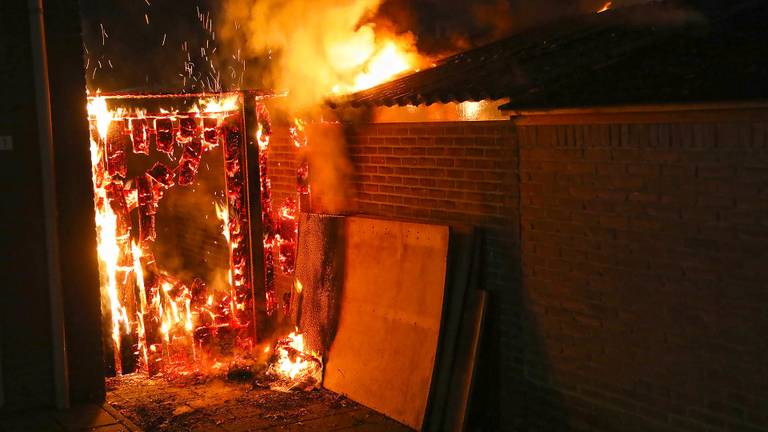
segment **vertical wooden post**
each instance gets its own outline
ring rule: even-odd
[[[245,154],[244,163],[246,195],[248,204],[248,216],[250,229],[251,276],[253,295],[253,332],[256,343],[262,339],[266,323],[265,290],[264,259],[264,249],[260,182],[261,178],[259,163],[259,151],[256,133],[258,129],[257,103],[259,103],[252,92],[244,91],[242,95],[243,101],[243,118],[245,134],[245,144],[244,148]]]

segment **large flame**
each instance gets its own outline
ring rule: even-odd
[[[105,142],[109,126],[113,118],[113,114],[107,107],[106,100],[102,97],[95,97],[89,102],[87,107],[89,115],[96,127],[96,134],[91,134],[90,142],[95,208],[95,222],[97,233],[97,253],[103,272],[102,290],[107,299],[109,311],[111,318],[111,337],[114,345],[116,370],[121,371],[120,357],[118,353],[121,349],[121,333],[129,334],[131,325],[125,307],[121,302],[118,290],[118,273],[121,269],[118,265],[121,253],[121,248],[119,244],[117,224],[117,216],[108,203],[109,199],[103,172],[103,160],[104,156],[102,147],[98,141]]]
[[[172,108],[149,114],[139,109],[110,108],[108,99],[99,95],[89,98],[88,105],[95,217],[104,315],[110,318],[109,331],[116,373],[129,372],[122,362],[132,354],[139,360],[138,368],[150,372],[184,372],[202,366],[199,355],[219,355],[209,349],[210,342],[221,327],[242,328],[248,323],[235,313],[246,310],[245,301],[236,288],[245,283],[243,264],[235,268],[230,256],[229,283],[224,295],[218,298],[215,290],[208,291],[203,279],[183,280],[167,273],[156,263],[152,248],[154,238],[145,239],[140,228],[138,233],[132,232],[131,213],[147,203],[146,192],[139,198],[140,179],[149,179],[152,190],[149,199],[156,205],[167,186],[148,171],[136,177],[116,170],[127,165],[124,152],[137,151],[136,142],[144,142],[159,118],[172,120],[172,136],[182,143],[184,128],[180,119],[193,119],[191,130],[204,142],[203,152],[216,147],[224,135],[221,131],[224,120],[235,114],[241,101],[239,94],[224,94],[198,99],[188,114]],[[217,215],[222,221],[222,234],[226,239],[231,256],[242,240],[238,214],[229,214],[229,196],[224,204],[215,203]],[[250,335],[238,334],[237,346],[248,347]]]
[[[393,34],[370,20],[383,0],[347,0],[341,1],[321,0],[310,2],[303,0],[261,0],[256,2],[244,0],[226,0],[219,30],[223,41],[229,41],[243,49],[238,54],[262,59],[262,64],[268,64],[271,81],[263,85],[290,90],[289,103],[294,110],[311,108],[322,102],[329,94],[353,92],[374,86],[400,74],[420,67],[421,59],[415,46],[415,38],[410,34]]]
[[[333,85],[331,89],[333,93],[349,93],[367,89],[387,81],[398,75],[416,68],[420,61],[419,55],[415,51],[412,39],[405,37],[397,37],[390,35],[376,37],[371,26],[364,26],[357,32],[365,36],[353,38],[347,41],[340,41],[329,47],[334,68],[341,72],[342,76],[339,82]],[[366,29],[371,31],[362,31]]]

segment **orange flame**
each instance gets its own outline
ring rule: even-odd
[[[330,95],[359,91],[387,81],[399,74],[416,69],[422,60],[416,48],[415,37],[411,34],[393,34],[370,19],[381,5],[382,0],[308,1],[302,0],[261,0],[257,2],[247,2],[236,0],[224,0],[224,18],[219,22],[227,24],[220,27],[219,33],[224,41],[237,42],[248,56],[268,57],[271,61],[267,75],[271,76],[275,88],[284,89],[290,92],[289,111],[298,112],[314,108]],[[240,25],[231,26],[232,21]]]
[[[297,294],[301,294],[301,293],[303,289],[303,284],[297,279],[295,279],[294,283],[294,287]]]
[[[603,7],[596,11],[598,12],[595,13],[602,13],[611,9],[612,5],[612,1],[607,1],[603,6]]]
[[[118,280],[117,273],[120,269],[118,264],[121,252],[118,242],[117,225],[117,216],[108,203],[108,196],[102,172],[103,166],[102,161],[103,157],[102,146],[98,143],[105,140],[109,126],[113,119],[113,113],[107,108],[106,99],[102,97],[95,97],[89,102],[87,107],[89,115],[96,125],[96,136],[91,132],[90,142],[92,171],[92,177],[94,188],[95,214],[95,221],[97,233],[97,251],[103,274],[102,293],[107,299],[112,322],[112,329],[111,336],[114,344],[116,369],[121,370],[119,358],[121,332],[130,333],[130,322],[128,318],[126,309],[121,303],[118,291]]]
[[[215,207],[215,211],[218,219],[222,222],[222,233],[226,240],[229,245],[230,240],[229,223],[229,213],[226,204],[221,204],[217,202],[214,203]]]
[[[232,94],[230,95],[226,95],[222,97],[213,97],[201,100],[196,104],[190,112],[221,113],[234,111],[240,108],[240,98],[238,94]]]
[[[148,364],[148,358],[146,336],[146,329],[144,321],[144,314],[147,309],[147,304],[143,270],[141,265],[142,249],[133,241],[131,245],[133,261],[133,268],[139,295],[139,309],[137,312],[137,316],[139,343],[139,350],[144,360],[144,364]]]
[[[414,70],[421,60],[410,42],[405,39],[398,39],[394,37],[384,37],[382,41],[378,41],[374,38],[360,38],[351,42],[356,47],[334,47],[339,55],[333,58],[342,69],[345,65],[355,64],[359,58],[363,56],[363,61],[350,69],[358,71],[350,78],[334,85],[331,90],[334,94],[344,94],[364,90],[385,82],[405,72]],[[355,59],[350,61],[350,57]]]
[[[87,108],[91,127],[90,144],[98,257],[100,266],[101,290],[105,315],[110,317],[109,330],[117,373],[122,373],[121,348],[122,335],[134,332],[138,338],[135,353],[149,372],[150,362],[165,367],[166,361],[197,360],[193,334],[201,314],[211,315],[210,323],[217,320],[212,311],[218,304],[213,293],[206,293],[207,301],[204,305],[192,305],[192,291],[181,281],[161,272],[159,289],[145,287],[145,265],[149,265],[153,259],[150,246],[129,241],[129,232],[123,226],[121,216],[111,205],[112,194],[121,192],[112,188],[123,184],[114,181],[107,169],[106,160],[107,135],[113,122],[124,121],[128,118],[146,118],[146,111],[135,109],[110,108],[104,96],[89,97]],[[236,109],[240,101],[238,94],[199,99],[192,110],[207,118],[214,117],[220,123],[226,112]],[[215,202],[218,217],[223,221],[222,231],[231,249],[228,208]],[[135,187],[123,190],[129,212],[138,206],[138,192]],[[148,340],[148,332],[153,333],[155,326],[159,329],[159,340]],[[174,116],[178,110],[161,110],[161,115]],[[133,122],[126,122],[127,132],[132,135]],[[235,304],[233,299],[232,309],[245,307]],[[230,267],[230,287],[233,275]],[[166,360],[157,358],[159,352]],[[146,252],[148,259],[142,263]],[[190,363],[183,366],[198,365]]]
[[[322,378],[322,362],[319,355],[315,352],[308,352],[305,347],[304,336],[296,329],[292,332],[288,336],[277,343],[275,349],[276,360],[267,371],[284,382],[271,387],[275,390],[285,391],[303,384],[310,388],[320,385]]]
[[[258,145],[260,150],[265,151],[268,149],[270,141],[270,134],[264,133],[263,126],[259,123],[256,134]]]

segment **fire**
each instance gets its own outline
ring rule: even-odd
[[[225,0],[218,34],[223,42],[235,44],[243,49],[237,53],[252,58],[268,59],[270,87],[289,91],[289,103],[292,112],[300,112],[317,107],[329,96],[363,90],[385,82],[402,73],[418,69],[425,60],[417,51],[415,38],[411,33],[397,34],[390,31],[386,23],[376,21],[375,15],[383,0],[308,1],[304,0],[261,0],[257,2],[242,0]]]
[[[306,360],[298,358],[292,359],[288,350],[285,346],[278,349],[279,357],[277,363],[277,371],[285,377],[293,379],[301,372],[305,371],[308,367]],[[287,347],[291,348],[301,353],[304,353],[304,342],[303,335],[295,332],[293,332],[287,336]]]
[[[374,40],[367,40],[357,47],[357,51],[346,48],[339,48],[340,55],[334,59],[343,71],[345,65],[356,63],[349,60],[350,56],[355,59],[367,55],[362,63],[351,68],[358,71],[351,80],[335,84],[331,89],[333,93],[338,94],[350,93],[367,89],[390,80],[395,77],[406,72],[414,70],[420,61],[419,56],[408,42],[392,37],[378,43]],[[359,40],[352,43],[360,44]],[[351,55],[347,51],[352,51]]]
[[[218,219],[222,222],[222,233],[226,240],[228,244],[230,243],[229,220],[229,213],[226,204],[221,204],[217,202],[214,203],[215,207],[215,211]]]
[[[170,343],[174,337],[188,338],[193,330],[192,315],[190,307],[191,301],[191,294],[186,286],[179,288],[167,280],[164,280],[160,291],[159,302],[163,311],[161,314],[162,319],[161,330],[166,343]],[[166,305],[163,309],[162,305]]]
[[[222,97],[212,97],[199,101],[199,103],[194,106],[193,110],[209,113],[218,113],[234,111],[240,106],[240,98],[238,94],[234,93],[229,95],[225,95]]]
[[[612,5],[612,1],[609,1],[605,3],[602,8],[601,8],[595,13],[602,13],[611,9]]]
[[[305,148],[307,145],[307,139],[305,131],[304,121],[299,118],[294,118],[294,125],[289,128],[290,134],[295,147],[299,149]]]
[[[148,361],[146,335],[146,327],[144,321],[144,315],[147,309],[147,302],[144,281],[144,275],[141,263],[141,258],[143,254],[140,247],[134,242],[132,242],[131,246],[133,261],[133,269],[139,294],[139,309],[136,314],[137,316],[139,343],[139,350],[146,365]]]
[[[249,356],[253,349],[255,330],[251,289],[249,220],[243,186],[243,121],[238,105],[243,102],[240,94],[197,98],[189,111],[172,108],[149,112],[139,109],[110,108],[115,96],[89,98],[88,106],[97,243],[104,314],[108,325],[116,374],[141,370],[153,375],[157,373],[185,373],[222,362],[221,355]],[[212,202],[229,254],[226,289],[209,290],[203,277],[171,275],[156,259],[153,251],[162,231],[156,228],[156,214],[163,209],[158,205],[169,189],[194,186],[202,154],[213,149],[221,149],[225,180],[223,200]],[[293,275],[298,227],[298,199],[289,198],[278,208],[272,208],[269,180],[266,167],[271,127],[264,107],[256,134],[262,171],[261,197],[263,201],[265,230],[264,245],[270,251],[265,268],[267,275],[267,309],[270,315],[278,306],[274,288],[274,263],[271,252],[278,252],[281,272]],[[303,336],[295,332],[276,346],[281,348],[275,374],[300,383],[321,381],[322,364],[315,353],[304,352]],[[307,138],[302,121],[297,118],[290,134],[296,147],[307,148]],[[137,170],[130,160],[153,157],[151,168]],[[308,167],[297,172],[297,178],[306,183]],[[290,299],[284,299],[283,311],[289,311]],[[305,184],[296,194],[307,193]]]
[[[90,116],[94,119],[98,137],[91,136],[90,142],[92,169],[92,178],[94,187],[95,217],[95,222],[97,233],[97,251],[100,265],[103,269],[102,289],[107,299],[112,324],[111,336],[114,346],[116,371],[121,369],[119,354],[121,347],[121,332],[128,333],[130,329],[130,324],[125,307],[121,303],[118,291],[118,275],[121,250],[118,237],[117,216],[110,206],[107,187],[109,182],[104,179],[103,166],[103,151],[97,140],[106,140],[107,133],[113,114],[107,108],[106,100],[102,97],[96,97],[90,101],[87,108]]]
[[[265,151],[269,149],[270,135],[265,133],[262,124],[258,125],[256,136],[257,138],[257,143],[261,151]]]
[[[303,290],[303,284],[297,279],[295,279],[294,283],[294,287],[297,294],[301,294],[301,293]]]
[[[102,139],[106,139],[107,131],[110,124],[113,118],[112,112],[108,109],[106,99],[102,96],[96,96],[87,103],[87,111],[90,117],[95,118],[96,127],[99,135]],[[93,151],[92,153],[92,164],[93,162]]]
[[[315,351],[309,352],[305,347],[304,336],[297,329],[286,337],[278,341],[275,347],[275,360],[268,369],[268,373],[287,383],[287,386],[277,385],[271,388],[278,390],[286,390],[304,385],[308,388],[317,387],[322,382],[322,362],[319,355]]]
[[[127,318],[124,306],[122,306],[118,295],[117,286],[117,281],[118,261],[120,253],[120,249],[117,243],[116,232],[116,216],[109,206],[105,206],[105,211],[96,214],[96,224],[98,235],[98,244],[97,249],[99,258],[106,270],[107,281],[106,282],[106,292],[108,296],[110,309],[112,320],[112,336],[116,349],[120,350],[120,342],[121,324],[124,324],[127,333],[130,325]],[[98,198],[106,200],[106,191],[100,190],[96,192],[104,195]]]
[[[114,370],[117,374],[143,370],[149,373],[186,372],[216,361],[214,356],[246,354],[252,345],[247,291],[250,287],[248,262],[243,259],[248,222],[239,203],[243,202],[238,181],[242,138],[239,93],[196,98],[191,110],[163,109],[150,113],[141,109],[110,108],[109,103],[116,97],[89,96],[88,107],[96,231],[104,315],[108,319]],[[181,279],[167,273],[154,257],[153,246],[158,239],[155,218],[161,200],[170,187],[191,187],[199,170],[202,153],[221,147],[226,156],[223,161],[227,179],[224,203],[214,203],[229,250],[229,284],[220,298],[217,291],[209,290],[202,278]],[[151,168],[136,172],[129,171],[129,158],[145,158],[154,152],[166,153],[168,161],[156,161]],[[222,335],[219,328],[233,329]],[[206,363],[199,363],[201,353]]]

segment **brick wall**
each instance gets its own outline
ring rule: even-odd
[[[268,153],[268,170],[272,188],[273,206],[277,208],[284,203],[286,199],[291,198],[296,199],[296,185],[297,151],[295,146],[290,139],[287,127],[281,126],[275,128],[271,137]]]
[[[506,374],[510,382],[512,373],[501,365],[512,364],[517,353],[510,349],[501,350],[501,346],[521,346],[521,333],[501,322],[513,322],[523,309],[518,294],[513,288],[519,278],[518,213],[519,196],[516,170],[516,140],[513,125],[506,121],[465,124],[451,123],[365,125],[346,129],[348,155],[355,169],[352,184],[346,185],[358,193],[345,212],[419,221],[474,225],[481,229],[484,234],[482,283],[500,299],[489,306],[488,326],[481,377],[483,398],[476,402],[480,416],[491,418],[512,400],[513,390],[510,386],[497,386],[497,374]],[[276,128],[271,141],[269,166],[274,202],[278,204],[295,192],[295,151],[284,129]],[[312,211],[323,212],[320,196],[330,193],[312,183]],[[290,278],[278,276],[278,290],[290,283]]]
[[[268,152],[268,174],[271,184],[273,209],[277,211],[288,199],[298,199],[296,191],[297,185],[296,170],[298,166],[297,157],[297,150],[290,138],[287,126],[279,125],[274,128],[270,141]],[[283,294],[293,290],[293,275],[283,275],[279,267],[277,249],[274,250],[275,273],[275,289],[277,293],[277,298],[281,307],[283,303]],[[278,312],[273,319],[277,325],[288,325],[288,319],[282,312]]]
[[[768,148],[766,124],[677,124],[639,123],[542,126],[514,126],[512,122],[381,124],[361,126],[349,133],[349,153],[354,166],[358,213],[428,222],[476,224],[486,233],[482,279],[492,296],[481,359],[479,393],[473,405],[475,423],[485,430],[761,430],[768,424],[767,354],[768,300],[765,246],[768,242]]]
[[[481,230],[485,238],[481,253],[482,265],[481,282],[492,294],[487,319],[489,324],[484,339],[479,380],[481,397],[475,401],[473,410],[486,426],[494,429],[497,419],[496,414],[512,404],[518,386],[498,386],[499,378],[506,383],[513,383],[515,371],[507,367],[518,362],[520,351],[516,348],[525,345],[525,336],[516,325],[523,309],[516,282],[519,278],[519,188],[516,167],[517,144],[514,127],[508,120],[466,123],[413,123],[364,125],[348,131],[349,156],[355,169],[354,185],[357,190],[356,213],[434,223],[474,225]]]
[[[636,124],[520,126],[522,243],[522,288],[547,357],[546,373],[535,381],[561,395],[560,408],[570,425],[603,430],[764,430],[768,424],[768,355],[765,331],[768,327],[768,273],[764,264],[768,237],[768,146],[765,123],[701,124]],[[540,366],[525,359],[524,369]]]

